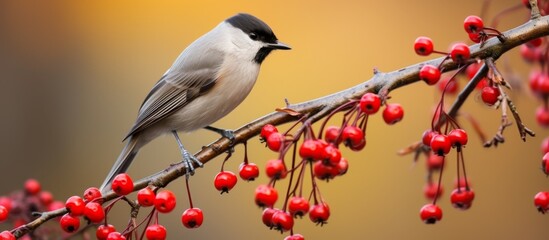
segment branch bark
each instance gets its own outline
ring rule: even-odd
[[[394,71],[386,73],[375,71],[372,78],[351,88],[324,97],[301,103],[287,105],[289,109],[309,116],[308,120],[312,123],[321,119],[338,107],[352,100],[358,99],[366,92],[390,91],[419,81],[419,69],[426,64],[437,66],[443,61],[444,57],[434,59],[416,64]],[[533,10],[532,19],[524,24],[503,33],[504,42],[495,37],[486,41],[482,47],[478,44],[470,46],[471,58],[485,59],[490,58],[496,60],[507,51],[536,38],[549,35],[549,16],[542,17]],[[277,111],[259,118],[243,126],[235,131],[234,144],[243,143],[260,133],[262,126],[269,124],[278,125],[296,120],[299,118],[281,111]],[[136,181],[134,191],[139,190],[149,185],[153,185],[157,187],[164,187],[174,180],[185,174],[185,163],[176,163],[160,172]],[[221,138],[200,150],[196,156],[202,163],[206,163],[230,149],[232,143],[226,138]],[[49,220],[67,213],[66,208],[53,211],[41,213],[39,218],[15,230],[13,235],[20,237],[38,227]],[[454,116],[468,96],[472,92],[477,81],[473,80],[465,88],[459,96],[449,112],[449,116]],[[457,69],[458,65],[452,61],[446,61],[441,67],[445,72]],[[104,201],[110,201],[118,196],[112,191],[104,195]],[[478,74],[487,71],[487,67],[483,66]]]

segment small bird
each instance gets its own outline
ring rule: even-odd
[[[185,149],[177,133],[179,131],[188,132],[203,128],[215,131],[229,138],[233,137],[230,131],[216,128],[209,126],[226,115],[238,106],[250,92],[255,83],[259,73],[260,65],[274,49],[289,50],[289,46],[279,41],[269,26],[261,20],[249,14],[241,13],[227,19],[189,45],[178,57],[173,64],[153,87],[146,97],[140,108],[137,119],[135,123],[125,138],[126,144],[100,188],[103,193],[117,174],[125,172],[138,152],[140,148],[159,136],[165,134],[173,134],[179,146],[188,174],[194,173],[193,163],[203,166],[196,158]]]

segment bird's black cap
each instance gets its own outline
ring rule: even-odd
[[[265,47],[261,48],[255,56],[254,61],[261,64],[271,51],[275,49],[287,50],[291,49],[289,46],[281,42],[280,43],[270,27],[264,22],[256,17],[249,14],[244,13],[240,13],[227,19],[226,22],[227,22],[236,28],[240,29],[246,34],[254,41],[260,41],[269,44]]]
[[[227,19],[226,21],[233,26],[240,29],[245,33],[251,37],[252,39],[257,40],[268,43],[277,43],[277,39],[271,28],[264,22],[256,17],[249,14],[244,13],[240,13]]]

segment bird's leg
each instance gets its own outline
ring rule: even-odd
[[[219,134],[223,137],[225,137],[229,139],[230,141],[230,147],[228,151],[230,153],[234,152],[234,146],[235,138],[234,131],[230,130],[217,128],[212,126],[206,126],[205,129],[215,132]]]
[[[184,164],[185,162],[186,170],[186,174],[187,178],[190,175],[194,175],[194,165],[192,164],[196,163],[199,167],[203,167],[203,163],[198,160],[194,155],[189,153],[184,147],[177,133],[177,131],[172,131],[172,135],[173,134],[180,149],[182,156]]]

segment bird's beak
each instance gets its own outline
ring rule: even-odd
[[[271,43],[266,46],[273,49],[285,50],[289,50],[292,48],[286,44],[279,41],[275,42],[277,43]]]

